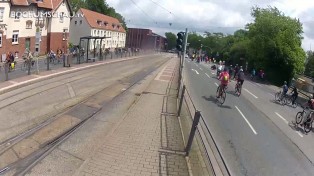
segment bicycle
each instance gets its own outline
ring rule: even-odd
[[[22,71],[26,71],[28,68],[29,60],[27,59],[25,60],[24,61],[22,65],[21,64],[21,69]],[[31,68],[34,68],[35,61],[31,61]]]
[[[314,114],[313,116],[314,112],[312,110],[307,117],[305,117],[306,113],[306,110],[310,110],[308,109],[310,108],[306,107],[301,111],[296,114],[296,120],[295,120],[297,125],[301,124],[301,123],[303,120],[303,118],[307,118],[303,123],[303,125],[302,123],[305,133],[309,133],[311,131],[313,122],[314,120]]]
[[[284,95],[285,102],[284,100],[283,105],[286,105],[291,104],[293,108],[296,108],[297,107],[297,103],[295,102],[293,105],[292,102],[294,98],[292,95],[288,95],[288,93],[285,97]]]
[[[285,97],[282,93],[282,91],[278,91],[280,92],[275,93],[275,100],[279,102],[283,105],[284,105],[288,102],[285,101],[287,101]]]
[[[220,103],[221,105],[225,102],[226,96],[226,91],[225,93],[226,85],[223,89],[221,85],[219,85],[217,89],[216,95],[217,99]]]
[[[237,82],[235,86],[235,93],[238,97],[239,96],[241,95],[242,86],[240,82]]]

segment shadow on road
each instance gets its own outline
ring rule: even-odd
[[[229,109],[233,109],[231,107],[226,105],[222,105],[219,103],[218,102],[216,98],[217,97],[215,97],[211,95],[210,97],[203,96],[201,97],[207,101],[211,101],[213,103],[218,105],[219,107]]]

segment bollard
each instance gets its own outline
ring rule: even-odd
[[[51,57],[47,56],[47,72],[49,70],[50,58]]]
[[[111,60],[113,57],[112,52],[111,54]]]
[[[8,77],[9,65],[10,64],[6,63],[4,65],[5,77],[5,81],[8,81],[10,79]]]
[[[123,54],[121,51],[121,59]]]
[[[30,57],[28,57],[28,75],[32,74],[31,73],[31,63],[32,61]]]
[[[185,147],[186,156],[188,156],[191,148],[192,144],[195,134],[196,130],[197,130],[197,126],[199,122],[200,118],[200,111],[196,111],[195,113],[193,122],[190,134],[186,148]]]
[[[177,116],[180,116],[182,106],[185,92],[185,90],[186,88],[184,84],[183,87],[180,100],[179,107],[178,111]],[[180,86],[179,89],[180,91]]]

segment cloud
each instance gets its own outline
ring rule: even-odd
[[[214,32],[233,33],[236,29],[244,28],[246,24],[252,21],[252,17],[250,16],[251,8],[254,6],[264,7],[271,6],[275,6],[289,16],[300,19],[304,26],[304,40],[302,45],[305,49],[309,49],[308,43],[311,43],[314,39],[314,31],[312,30],[314,26],[314,20],[311,19],[314,15],[314,1],[308,0],[238,0],[234,1],[226,0],[192,0],[107,0],[108,4],[113,7],[124,16],[129,27],[133,27],[150,28],[155,32],[163,35],[165,32],[170,31],[174,32],[181,31],[188,27],[190,31],[202,33],[205,31]]]

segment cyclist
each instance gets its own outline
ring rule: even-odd
[[[234,75],[233,79],[235,79],[236,75],[238,74],[239,68],[238,64],[236,64],[234,71]]]
[[[309,100],[308,101],[306,104],[308,105],[305,106],[306,112],[304,117],[306,117],[302,119],[301,126],[303,126],[305,122],[309,119],[309,116],[312,110],[313,112],[314,108],[314,94],[313,92],[313,97]]]
[[[298,91],[296,87],[294,86],[293,90],[291,91],[292,95],[293,100],[292,98],[292,104],[294,105],[296,100],[298,96]]]
[[[216,98],[219,98],[221,94],[221,91],[225,89],[228,85],[230,77],[228,72],[227,69],[228,68],[224,68],[223,72],[221,72],[219,76],[219,80],[221,80],[220,89],[219,96]]]
[[[240,69],[238,75],[237,73],[238,80],[237,78],[237,83],[240,83],[241,87],[243,85],[244,79],[244,75],[245,77],[243,70],[244,69]]]
[[[229,75],[232,75],[233,71],[232,65],[230,65],[229,70]]]
[[[282,95],[280,100],[282,100],[283,97],[285,97],[288,91],[288,88],[287,83],[285,80],[284,82]]]

